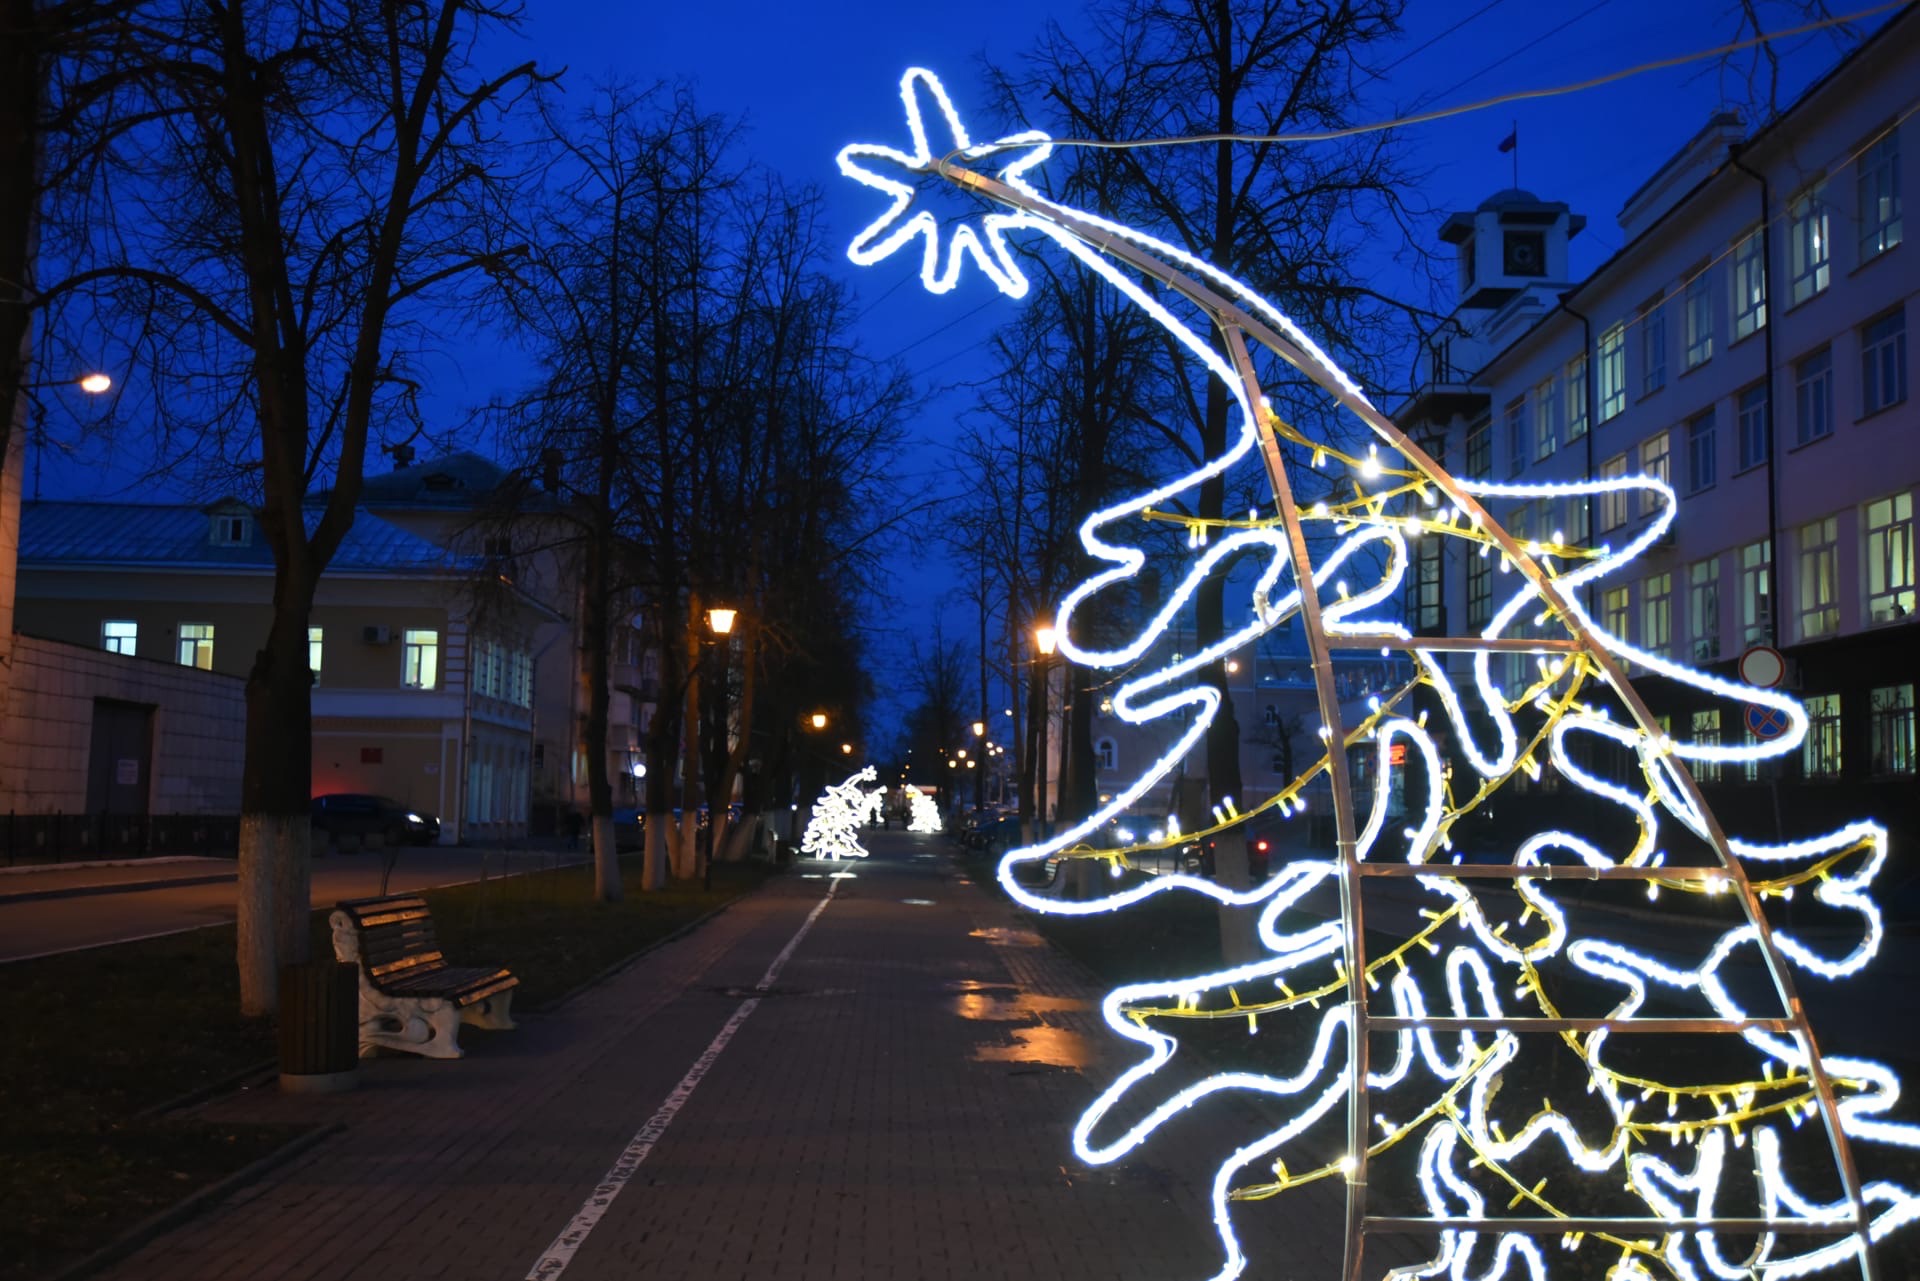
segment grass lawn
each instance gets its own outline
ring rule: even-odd
[[[277,1149],[298,1133],[281,1127],[217,1126],[192,1116],[142,1115],[190,1092],[218,1085],[274,1057],[272,1021],[239,1016],[232,927],[219,927],[8,965],[0,1003],[0,1098],[5,1100],[6,1123],[0,1132],[0,1280],[42,1277],[103,1246],[139,1222]],[[590,868],[573,867],[426,893],[451,960],[505,963],[522,978],[515,1011],[530,1011],[556,1000],[627,957],[758,884],[771,871],[761,865],[722,865],[711,892],[690,884],[608,905],[592,901]],[[315,956],[330,953],[325,912],[314,916]],[[638,862],[625,868],[629,887],[639,884]]]

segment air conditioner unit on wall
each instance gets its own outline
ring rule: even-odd
[[[390,643],[392,638],[392,629],[386,626],[367,625],[363,629],[363,642],[372,645],[384,645]]]

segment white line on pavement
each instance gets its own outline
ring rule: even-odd
[[[652,1116],[638,1130],[581,1207],[530,1270],[525,1281],[552,1281],[563,1273],[615,1199],[648,1156],[741,1025],[757,1007],[761,999],[757,995],[743,1001]],[[786,945],[773,959],[757,986],[768,990],[831,899],[840,882],[835,879]]]

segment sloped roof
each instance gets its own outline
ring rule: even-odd
[[[22,504],[19,555],[21,566],[80,565],[271,572],[272,552],[256,526],[246,546],[217,545],[211,540],[210,507],[197,505],[35,501]],[[331,573],[438,574],[473,571],[481,563],[473,556],[457,556],[362,509],[327,569]],[[304,519],[309,532],[319,523],[321,511],[308,508]]]
[[[366,507],[470,508],[478,505],[509,481],[510,473],[491,459],[464,450],[363,478],[359,503]]]

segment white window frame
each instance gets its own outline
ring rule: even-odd
[[[1788,212],[1789,234],[1790,303],[1796,306],[1807,301],[1827,289],[1830,282],[1831,258],[1830,217],[1825,185],[1824,181],[1805,190],[1790,203]]]
[[[1622,641],[1631,643],[1629,632],[1631,625],[1631,592],[1628,586],[1622,585],[1605,590],[1602,599],[1602,626],[1609,634]]]
[[[1915,716],[1913,683],[1879,687],[1871,690],[1869,707],[1870,727],[1870,762],[1875,777],[1910,776],[1915,773]]]
[[[1693,710],[1690,720],[1690,739],[1693,745],[1701,747],[1717,747],[1723,742],[1719,708]],[[1697,782],[1704,784],[1714,784],[1721,781],[1721,763],[1713,759],[1688,760],[1687,765]]]
[[[1764,464],[1770,455],[1769,390],[1764,381],[1742,389],[1735,397],[1739,470],[1743,471]]]
[[[1557,374],[1550,376],[1536,385],[1533,393],[1534,461],[1539,462],[1549,458],[1560,446],[1559,390]]]
[[[1098,739],[1094,746],[1096,770],[1112,772],[1117,769],[1118,752],[1116,742],[1111,736]]]
[[[1564,382],[1566,401],[1564,418],[1567,424],[1566,441],[1570,443],[1583,437],[1588,430],[1587,381],[1587,358],[1584,352],[1568,363],[1565,369]]]
[[[1690,419],[1685,423],[1688,460],[1686,493],[1693,494],[1712,488],[1717,480],[1717,425],[1715,408],[1710,405],[1706,410]]]
[[[1671,488],[1671,431],[1664,429],[1646,438],[1639,447],[1641,475],[1657,479]],[[1652,515],[1660,509],[1664,499],[1654,490],[1643,490],[1642,515]]]
[[[1771,547],[1768,540],[1763,539],[1741,546],[1738,551],[1738,570],[1740,578],[1741,623],[1743,644],[1767,643],[1773,636],[1773,623]]]
[[[1838,780],[1843,774],[1841,696],[1837,693],[1807,696],[1803,701],[1809,723],[1802,749],[1803,776],[1808,780]]]
[[[1686,368],[1690,370],[1707,363],[1713,356],[1713,322],[1709,275],[1711,267],[1704,265],[1685,285],[1683,312]]]
[[[1666,351],[1665,296],[1654,298],[1643,306],[1640,312],[1642,368],[1642,395],[1648,395],[1663,388],[1666,381]]]
[[[1598,346],[1598,420],[1603,423],[1619,415],[1625,408],[1626,398],[1624,322],[1617,322],[1600,335]]]
[[[1599,517],[1600,532],[1605,533],[1627,524],[1628,516],[1630,491],[1624,488],[1614,488],[1602,492],[1599,496]],[[1603,461],[1600,468],[1600,479],[1605,480],[1618,480],[1627,477],[1628,460],[1624,453]]]
[[[321,683],[324,652],[324,629],[319,626],[308,625],[307,631],[308,659],[312,682],[316,686]]]
[[[441,635],[437,629],[404,629],[402,650],[403,666],[401,683],[404,688],[430,690],[437,688]]]
[[[1732,260],[1733,306],[1733,342],[1738,342],[1765,328],[1767,323],[1767,289],[1764,238],[1757,228],[1735,244]]]
[[[1693,660],[1697,662],[1712,661],[1718,658],[1721,646],[1720,631],[1719,562],[1718,555],[1692,562],[1688,569],[1689,605],[1688,624]]]
[[[1859,228],[1859,259],[1864,264],[1898,245],[1902,239],[1902,213],[1900,188],[1899,139],[1896,124],[1863,149],[1857,166],[1856,191]]]
[[[1869,502],[1864,509],[1867,604],[1868,624],[1880,624],[1910,619],[1915,609],[1915,567],[1912,493],[1902,492]]]
[[[204,670],[212,670],[215,639],[215,625],[207,622],[183,622],[178,626],[177,639],[177,655],[180,665],[194,667]]]
[[[1861,349],[1861,417],[1865,418],[1906,401],[1908,387],[1905,311],[1903,306],[1869,321],[1860,327],[1859,338]],[[1869,338],[1870,333],[1881,326],[1887,327],[1880,336]]]
[[[1838,552],[1837,516],[1829,515],[1798,526],[1794,532],[1796,554],[1795,569],[1796,608],[1799,640],[1810,641],[1834,635],[1839,631]]]
[[[1834,428],[1832,347],[1828,345],[1810,353],[1795,363],[1796,444],[1804,445],[1831,435]]]
[[[137,656],[138,640],[138,620],[120,619],[105,619],[101,625],[102,649],[107,652],[128,656]]]
[[[1669,656],[1672,648],[1672,576],[1670,571],[1650,575],[1641,582],[1641,648],[1661,656]]]
[[[1505,408],[1503,415],[1508,440],[1510,477],[1520,475],[1527,465],[1530,442],[1528,428],[1526,398],[1522,395],[1510,401]]]

